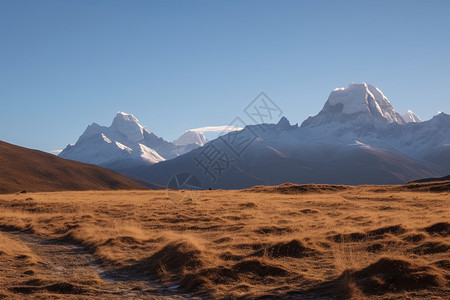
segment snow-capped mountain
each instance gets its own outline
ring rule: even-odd
[[[413,122],[422,122],[422,121],[419,116],[412,111],[410,110],[408,110],[407,113],[403,114],[402,116],[404,120],[408,123]]]
[[[203,146],[207,141],[204,135],[200,131],[192,130],[187,130],[176,140],[173,143],[178,146],[182,146],[192,144],[196,144],[199,146]]]
[[[206,138],[200,133],[195,134],[197,139],[190,143],[188,139],[184,139],[185,143],[179,144],[170,143],[159,137],[142,125],[139,122],[133,115],[122,112],[119,112],[114,119],[110,127],[101,126],[95,123],[89,125],[85,131],[74,145],[68,145],[59,155],[60,157],[74,160],[82,162],[96,164],[118,170],[125,170],[137,165],[150,165],[179,156],[200,146],[196,140],[206,142]]]
[[[180,172],[190,172],[199,178],[205,187],[228,188],[244,188],[259,184],[279,184],[284,182],[305,183],[362,184],[397,184],[423,178],[444,176],[450,174],[450,116],[442,113],[425,122],[410,122],[397,113],[389,101],[378,88],[368,84],[351,84],[346,88],[340,88],[332,91],[322,110],[316,115],[305,120],[300,127],[291,125],[286,118],[282,118],[278,124],[264,124],[247,126],[243,130],[230,133],[182,156],[147,167],[133,169],[134,174],[160,184],[166,184],[171,177]],[[242,152],[234,149],[233,141],[251,141]],[[211,156],[212,149],[220,154],[220,159],[212,162],[204,154]]]
[[[402,124],[406,123],[402,116],[396,112],[389,101],[378,88],[365,83],[359,84],[352,83],[346,88],[338,88],[332,91],[322,110],[318,115],[309,117],[301,126],[319,126],[331,123],[349,123],[353,126],[360,125],[371,125],[377,127],[392,123]]]

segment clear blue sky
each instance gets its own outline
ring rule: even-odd
[[[429,119],[439,111],[450,112],[450,1],[212,1],[52,0],[0,0],[0,140],[46,151],[64,148],[67,144],[75,142],[87,125],[93,122],[109,126],[117,111],[132,113],[149,129],[168,140],[176,139],[185,129],[214,125],[224,125],[233,120],[260,91],[265,91],[284,111],[291,123],[301,122],[310,115],[319,112],[332,89],[354,82],[368,82],[380,88],[400,114],[411,108],[424,119]]]

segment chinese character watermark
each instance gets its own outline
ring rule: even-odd
[[[179,204],[184,201],[195,201],[198,197],[198,192],[203,189],[200,180],[196,176],[191,173],[186,172],[182,172],[177,174],[170,179],[167,185],[167,196],[175,205]]]
[[[233,130],[222,133],[219,138],[212,141],[203,146],[197,156],[194,157],[195,166],[202,170],[202,175],[208,177],[212,183],[215,183],[219,177],[223,175],[224,172],[228,171],[235,161],[237,159],[241,158],[242,154],[258,139],[257,128],[247,125],[258,125],[264,131],[263,123],[272,123],[278,121],[281,117],[283,113],[281,109],[262,91],[244,110],[244,115],[236,117],[229,125],[228,128],[238,128],[241,130]]]

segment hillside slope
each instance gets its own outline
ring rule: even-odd
[[[145,186],[116,174],[104,168],[93,165],[81,163],[60,158],[51,154],[46,153],[21,147],[0,141],[0,193],[10,193],[19,192],[25,190],[31,192],[65,191],[88,190],[113,190],[148,189]]]

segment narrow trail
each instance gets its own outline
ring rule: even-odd
[[[121,299],[125,298],[138,299],[194,299],[188,295],[175,295],[171,288],[164,288],[155,283],[127,278],[120,279],[104,277],[105,271],[91,254],[83,248],[77,245],[70,244],[59,239],[45,239],[37,235],[19,231],[9,231],[1,230],[2,235],[21,243],[29,248],[37,258],[38,262],[34,268],[35,273],[25,278],[19,272],[16,277],[19,281],[14,283],[10,290],[14,291],[18,297],[21,293],[28,294],[36,292],[36,296],[44,291],[48,294],[49,292],[69,298],[78,298],[82,296],[86,298],[104,298]],[[72,288],[63,290],[54,289],[46,290],[43,286],[47,286],[53,282],[65,286],[75,285],[81,289]]]

